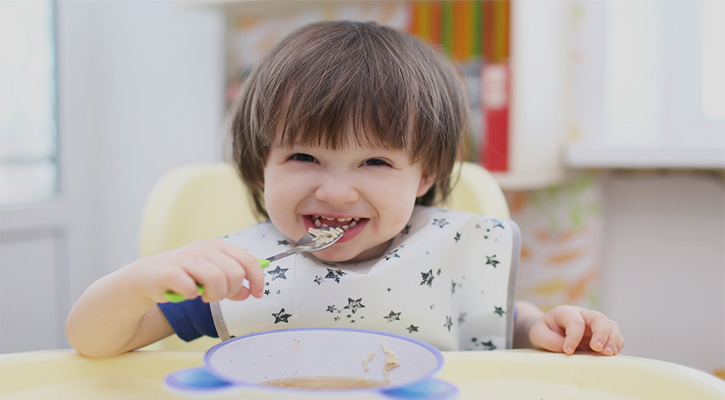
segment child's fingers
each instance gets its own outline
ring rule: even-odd
[[[247,299],[250,295],[250,292],[248,288],[244,286],[241,286],[237,292],[237,293],[232,296],[229,297],[229,299],[239,301]]]
[[[531,342],[535,347],[552,352],[561,352],[563,347],[564,339],[564,332],[555,326],[550,326],[545,320],[540,320],[533,325],[529,333],[529,337]]]
[[[227,282],[227,291],[221,295],[227,298],[234,298],[244,286],[244,282],[247,275],[245,268],[235,259],[224,252],[220,251],[209,256],[209,260],[225,274]]]
[[[605,349],[605,345],[609,339],[611,334],[611,321],[605,316],[599,312],[591,310],[582,310],[581,313],[585,321],[591,332],[591,338],[589,342],[589,347],[596,352],[601,352]]]
[[[580,312],[562,312],[555,314],[555,317],[558,325],[564,328],[565,332],[565,337],[564,337],[562,350],[567,354],[573,354],[582,340],[584,336],[586,328],[586,323]]]
[[[166,302],[169,301],[162,296],[163,292],[169,292],[176,293],[188,299],[192,299],[198,297],[198,292],[197,283],[193,277],[185,273],[177,273],[173,274],[170,274],[163,279],[167,286],[158,294],[160,298],[154,300],[158,302]]]
[[[249,283],[249,290],[250,294],[258,298],[262,298],[264,287],[264,273],[262,269],[259,265],[257,259],[249,253],[238,247],[224,242],[225,245],[222,249],[223,252],[233,258],[243,266],[244,266],[245,276],[246,279]]]
[[[163,275],[160,279],[164,284],[161,290],[174,292],[189,299],[198,297],[197,284],[202,285],[205,291],[201,298],[207,302],[214,302],[226,298],[242,300],[247,298],[251,294],[257,297],[262,297],[264,288],[264,275],[256,258],[239,247],[220,240],[207,240],[190,245],[171,253],[164,262]],[[249,283],[249,287],[244,286],[245,278]],[[163,301],[160,297],[157,301]]]
[[[196,260],[193,265],[185,268],[188,274],[192,276],[197,283],[203,286],[205,291],[201,298],[207,302],[215,302],[224,298],[229,291],[229,285],[225,272],[215,263],[206,259]]]
[[[547,313],[532,326],[530,333],[531,343],[540,348],[551,351],[572,354],[578,349],[590,349],[607,356],[618,354],[622,349],[624,344],[618,324],[597,311],[588,310],[572,306],[559,306]]]
[[[247,299],[251,293],[250,289],[243,284],[249,274],[243,266],[234,258],[223,252],[220,252],[213,257],[214,262],[223,270],[227,277],[228,286],[227,287],[227,292],[223,297],[238,301]],[[255,269],[255,267],[253,266],[248,269]],[[256,258],[254,262],[256,263]]]
[[[603,355],[614,355],[618,354],[623,349],[624,343],[619,326],[615,321],[609,321],[610,325],[610,333],[607,341],[604,345],[602,352]]]
[[[617,354],[623,348],[623,341],[618,324],[599,312],[591,310],[583,310],[582,313],[591,331],[591,339],[589,345],[592,350],[599,352],[603,355],[609,356]]]

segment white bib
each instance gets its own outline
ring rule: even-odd
[[[393,239],[387,252],[382,257],[358,263],[333,263],[321,261],[309,254],[286,257],[265,268],[265,293],[262,299],[250,298],[244,301],[225,300],[210,305],[219,337],[223,340],[256,332],[290,328],[319,327],[355,328],[381,331],[412,337],[431,344],[441,350],[486,350],[512,347],[514,287],[520,252],[520,235],[515,222],[451,210],[417,206],[406,228]],[[262,259],[290,248],[294,242],[284,237],[269,221],[223,238]]]

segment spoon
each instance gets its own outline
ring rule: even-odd
[[[336,231],[330,232],[334,228],[329,226],[316,229],[306,234],[295,243],[293,247],[285,251],[264,259],[257,259],[260,265],[263,269],[269,266],[271,262],[284,258],[288,256],[300,253],[309,253],[319,251],[325,249],[338,241],[344,233],[340,227]],[[163,296],[170,302],[177,303],[186,300],[186,297],[174,292],[165,292]],[[206,291],[202,285],[197,284],[198,294],[202,294]]]

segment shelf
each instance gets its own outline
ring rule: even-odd
[[[547,174],[543,173],[532,174],[507,172],[509,173],[491,172],[492,175],[503,191],[516,191],[542,189],[558,185],[562,183],[565,179],[564,172],[556,170]]]
[[[197,6],[208,6],[224,10],[227,16],[272,16],[281,14],[298,12],[313,9],[325,9],[325,8],[351,5],[362,5],[383,4],[388,2],[381,0],[303,0],[289,1],[241,0],[179,0],[179,3]],[[394,0],[396,4],[404,0]]]
[[[628,144],[598,143],[573,143],[568,145],[565,150],[565,162],[569,167],[580,168],[601,168],[652,169],[725,169],[725,141],[718,141],[694,143],[658,141],[654,143]]]

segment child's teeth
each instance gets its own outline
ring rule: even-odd
[[[344,230],[347,230],[350,226],[348,225],[344,225],[340,227]]]
[[[349,222],[349,224],[338,226],[344,230],[345,230],[356,226],[361,218],[336,218],[328,217],[317,215],[312,217],[313,222],[316,228],[322,228],[330,226],[322,221],[326,221],[345,222]]]

